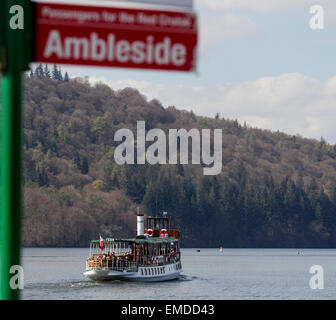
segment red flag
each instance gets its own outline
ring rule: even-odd
[[[103,250],[104,250],[105,246],[104,245],[104,241],[102,237],[100,235],[100,249]]]

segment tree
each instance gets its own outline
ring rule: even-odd
[[[35,77],[36,77],[40,79],[44,78],[44,74],[42,64],[38,64],[40,65],[37,67],[36,66],[35,73]]]
[[[89,170],[88,162],[86,157],[83,157],[81,167],[81,173],[83,174],[87,174]]]
[[[54,64],[52,74],[52,79],[55,80],[59,80],[59,72],[56,64],[55,66]]]
[[[95,189],[102,191],[106,191],[107,185],[105,182],[106,181],[100,180],[94,180],[92,184]]]
[[[81,170],[82,167],[80,157],[77,151],[75,154],[74,161],[74,163],[77,169]]]
[[[62,81],[67,82],[69,81],[69,76],[67,72],[66,72],[64,76],[64,80]]]
[[[61,68],[59,68],[58,73],[58,79],[56,80],[63,81],[63,77],[62,73]]]
[[[44,77],[49,78],[51,78],[50,70],[49,69],[47,63],[44,68]]]

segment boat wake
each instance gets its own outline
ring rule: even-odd
[[[195,276],[179,275],[179,278],[178,276],[177,280],[182,281],[191,281],[196,279],[199,278]]]
[[[60,290],[69,288],[76,289],[91,288],[89,287],[101,286],[102,284],[101,282],[97,282],[88,280],[84,280],[82,281],[61,282],[57,283],[43,283],[25,284],[24,288],[27,289],[33,289],[31,290],[38,289],[44,290],[49,289],[53,289],[55,290],[60,289]]]

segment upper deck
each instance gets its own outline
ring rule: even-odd
[[[180,241],[178,240],[180,239],[173,237],[169,237],[165,238],[155,237],[147,238],[143,237],[143,238],[139,236],[140,237],[134,238],[128,238],[122,239],[108,238],[104,239],[105,244],[120,243],[126,243],[133,244],[131,243],[140,244],[145,244],[143,243],[150,244],[168,243]],[[99,240],[91,240],[91,243],[95,244],[99,244]]]

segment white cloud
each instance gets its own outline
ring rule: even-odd
[[[249,36],[257,34],[258,29],[256,23],[246,16],[228,13],[224,13],[220,14],[213,13],[210,15],[201,15],[201,23],[202,27],[200,30],[200,36],[201,48],[204,49],[209,45],[217,41],[220,41],[226,38],[232,37]]]
[[[274,130],[279,130],[291,134],[298,134],[308,137],[318,139],[322,136],[332,143],[336,143],[336,129],[335,124],[336,110],[334,101],[336,97],[336,77],[332,78],[325,82],[296,73],[289,73],[273,77],[266,77],[255,80],[238,83],[227,83],[211,87],[199,87],[191,86],[158,84],[146,81],[123,80],[115,82],[110,81],[105,78],[90,78],[91,82],[103,81],[115,89],[121,89],[127,87],[135,87],[149,99],[158,98],[165,106],[174,105],[180,109],[193,110],[196,114],[214,117],[217,111],[223,117],[247,122],[250,126]]]

